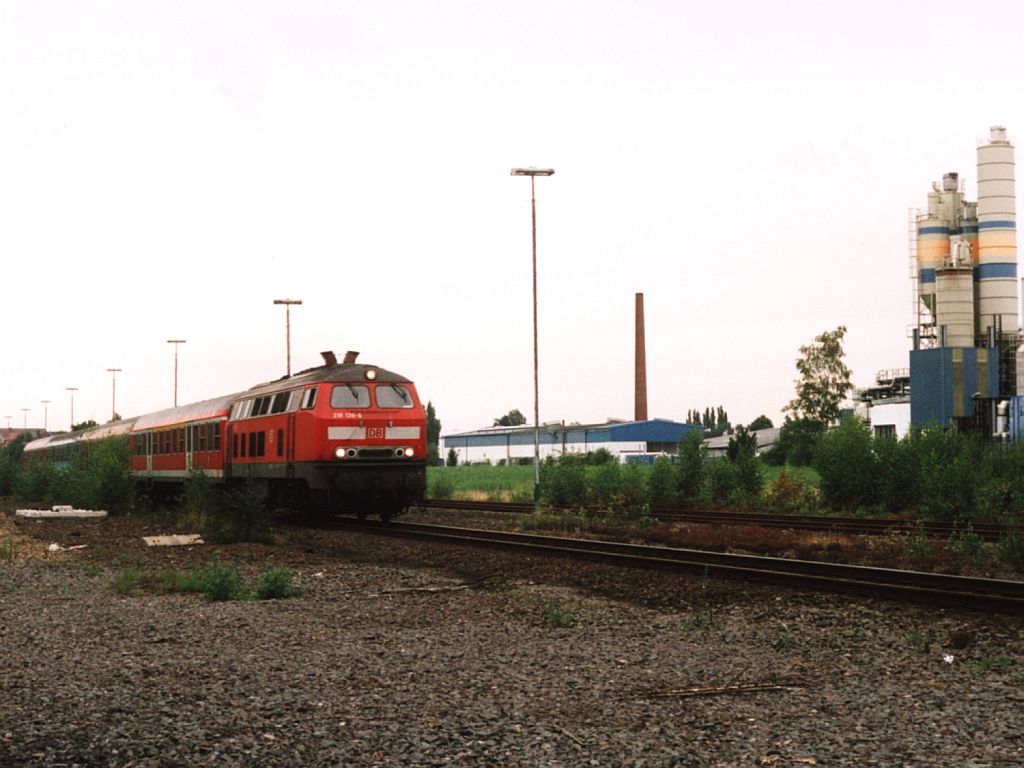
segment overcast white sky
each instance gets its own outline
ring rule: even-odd
[[[537,181],[541,420],[587,421],[633,416],[633,294],[645,293],[650,416],[683,420],[688,409],[722,404],[736,423],[764,413],[776,421],[792,393],[798,347],[845,323],[847,361],[861,387],[881,368],[906,367],[911,316],[907,216],[945,171],[959,171],[976,198],[975,146],[993,124],[1005,124],[1015,142],[1024,132],[1023,6],[1015,0],[982,3],[806,0],[702,2],[282,1],[4,0],[0,5],[0,236],[3,320],[0,416],[42,427],[45,398],[50,429],[68,426],[71,386],[76,386],[75,421],[111,417],[111,367],[117,367],[117,411],[129,417],[172,405],[174,338],[180,338],[179,403],[223,395],[281,375],[285,369],[284,311],[273,298],[303,299],[292,313],[292,370],[320,364],[320,350],[360,350],[361,359],[408,375],[436,408],[445,432],[482,427],[514,407],[533,417],[529,180],[508,175],[512,166],[553,166],[557,175]]]

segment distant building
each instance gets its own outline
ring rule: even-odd
[[[874,386],[856,390],[854,394],[854,413],[869,424],[875,437],[889,437],[900,439],[906,434],[911,425],[911,378],[909,369],[893,369],[878,372]]]
[[[759,456],[774,447],[778,440],[781,428],[774,427],[759,430],[755,430],[750,433],[756,437],[757,441],[755,453]],[[730,438],[734,435],[725,434],[708,439],[703,442],[708,457],[715,458],[726,456]]]
[[[675,455],[678,445],[693,430],[701,431],[700,427],[663,419],[622,422],[613,421],[597,424],[565,424],[559,421],[540,425],[539,444],[541,459],[551,455],[558,457],[567,453],[584,454],[604,448],[622,461],[652,461],[658,455]],[[459,464],[482,462],[496,464],[500,462],[512,463],[520,459],[531,459],[534,455],[534,428],[531,424],[512,427],[495,427],[441,436],[441,457],[445,458],[450,450],[454,450]]]

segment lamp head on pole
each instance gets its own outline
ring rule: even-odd
[[[539,168],[532,166],[528,167],[522,168],[511,168],[511,176],[550,176],[555,174],[554,169],[548,168]]]

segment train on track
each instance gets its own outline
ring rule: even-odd
[[[427,443],[425,412],[411,379],[377,366],[356,363],[357,352],[348,352],[340,364],[332,352],[324,352],[324,364],[245,391],[74,432],[43,437],[25,445],[25,460],[43,457],[62,464],[106,437],[128,438],[131,476],[153,491],[175,493],[181,489],[190,473],[199,471],[218,484],[229,485],[250,481],[259,485],[272,506],[331,513],[347,512],[361,518],[374,514],[385,520],[422,498],[426,487]]]

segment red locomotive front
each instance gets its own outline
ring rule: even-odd
[[[375,366],[356,364],[353,352],[341,364],[325,354],[326,364],[259,387],[241,395],[233,406],[228,428],[230,477],[265,478],[278,503],[311,503],[332,512],[347,511],[363,517],[372,512],[385,519],[422,497],[426,484],[426,419],[413,383],[405,377]]]

